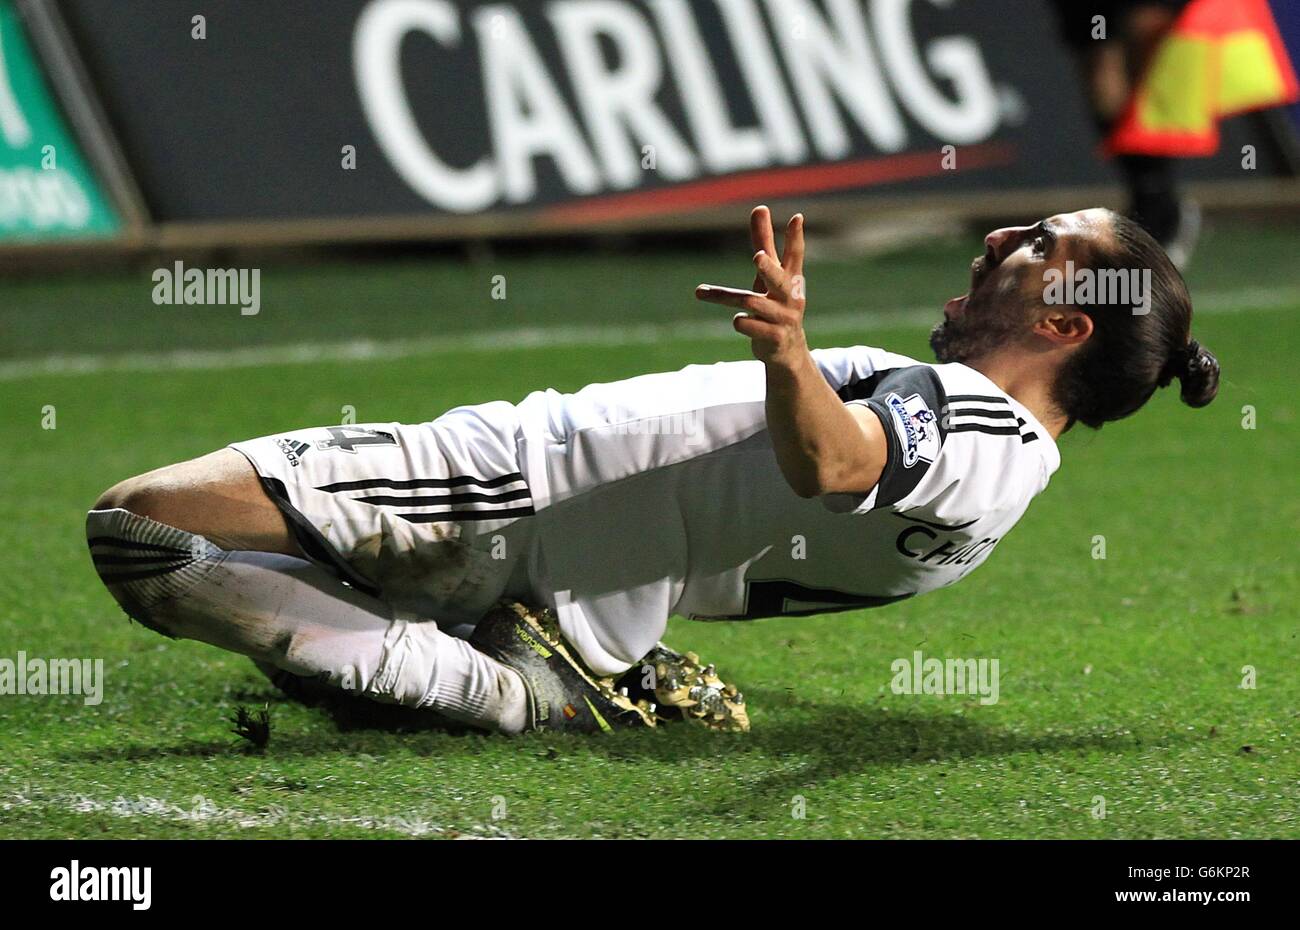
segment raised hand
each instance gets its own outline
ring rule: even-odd
[[[758,206],[752,211],[750,221],[751,238],[756,250],[753,259],[757,272],[752,291],[712,285],[699,285],[695,292],[697,299],[735,308],[741,311],[733,317],[733,328],[750,338],[755,357],[766,362],[779,362],[807,349],[802,326],[806,303],[805,280],[803,274],[804,244],[804,217],[797,213],[787,224],[783,251],[778,262],[770,210],[765,206]]]

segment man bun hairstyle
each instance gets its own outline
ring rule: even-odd
[[[1149,273],[1149,284],[1142,305],[1119,303],[1084,304],[1076,307],[1093,319],[1093,335],[1062,365],[1053,388],[1053,398],[1072,425],[1077,421],[1093,428],[1129,416],[1142,407],[1157,389],[1179,379],[1181,400],[1193,407],[1204,407],[1217,395],[1220,371],[1216,357],[1190,336],[1192,302],[1183,278],[1159,244],[1140,225],[1128,218],[1110,211],[1111,235],[1093,247],[1088,266],[1095,272]]]
[[[1195,408],[1203,407],[1209,404],[1217,394],[1220,370],[1217,358],[1193,338],[1183,350],[1174,354],[1159,382],[1160,387],[1166,386],[1176,377],[1181,383],[1180,396],[1184,403]]]

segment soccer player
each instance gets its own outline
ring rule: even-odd
[[[481,727],[511,733],[533,728],[592,730],[655,720],[645,705],[613,707],[597,679],[622,675],[647,656],[675,656],[658,645],[670,615],[735,620],[881,606],[957,582],[985,561],[1060,465],[1056,438],[1078,423],[1094,428],[1136,412],[1161,387],[1178,378],[1184,402],[1203,407],[1217,394],[1219,363],[1190,336],[1192,307],[1183,279],[1154,240],[1130,219],[1095,208],[989,233],[972,267],[969,294],[948,301],[930,337],[938,365],[863,346],[809,351],[805,338],[804,219],[791,218],[779,256],[768,209],[759,206],[750,217],[757,277],[752,291],[701,284],[696,297],[734,310],[733,328],[751,341],[755,360],[703,365],[560,393],[540,390],[522,400],[456,408],[429,422],[288,430],[129,479],[106,491],[88,517],[89,544],[97,571],[129,615],[162,634],[203,641],[358,696],[427,709]],[[544,610],[549,626],[527,610],[493,610],[504,598]],[[651,682],[657,695],[690,690],[680,681]],[[717,706],[721,717],[741,703],[730,691]]]

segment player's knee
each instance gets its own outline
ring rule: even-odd
[[[136,512],[134,508],[144,505],[144,492],[145,486],[142,482],[142,476],[137,476],[117,483],[99,495],[91,510],[100,511],[121,509]]]
[[[185,499],[187,495],[168,474],[169,469],[165,468],[126,479],[114,485],[100,495],[92,510],[121,510],[162,523],[171,523],[188,505]]]
[[[169,486],[165,470],[122,481],[101,495],[87,517],[86,532],[90,554],[97,574],[124,611],[138,622],[169,637],[184,636],[167,606],[206,571],[205,565],[221,553],[203,537],[177,527],[177,493]]]

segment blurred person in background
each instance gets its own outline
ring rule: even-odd
[[[1119,121],[1135,87],[1181,11],[1188,5],[1188,0],[1050,0],[1062,28],[1062,36],[1075,55],[1094,120],[1103,137],[1107,137]],[[1174,159],[1165,155],[1119,154],[1115,160],[1127,191],[1129,216],[1138,221],[1164,248],[1178,267],[1185,265],[1195,245],[1200,225],[1199,207],[1179,195]]]
[[[1213,156],[1220,149],[1219,121],[1232,115],[1300,101],[1300,88],[1267,0],[1052,0],[1066,42],[1075,52],[1094,120],[1105,138],[1103,152],[1114,157],[1128,191],[1130,216],[1143,225],[1180,269],[1187,265],[1201,227],[1198,205],[1178,193],[1174,158]]]

